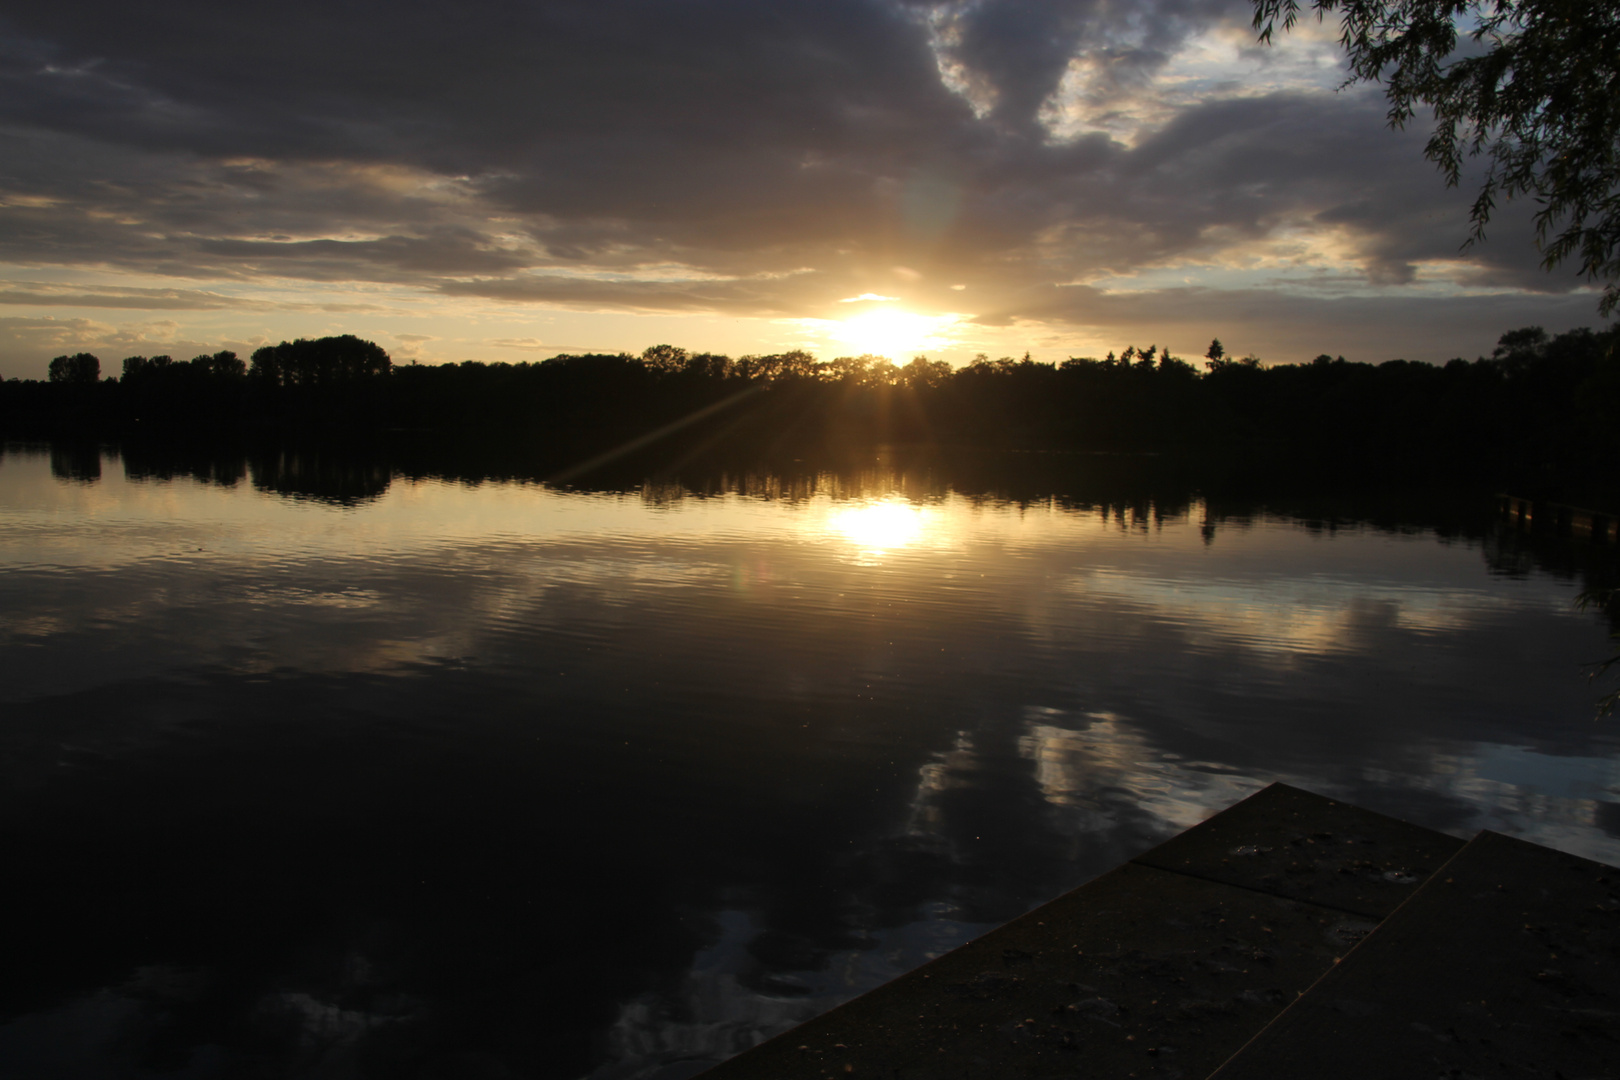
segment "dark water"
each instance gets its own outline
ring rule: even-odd
[[[23,1077],[682,1077],[978,934],[1278,778],[1461,834],[1488,827],[1620,863],[1620,720],[1596,721],[1583,663],[1607,655],[1607,626],[1572,605],[1583,581],[1613,573],[1611,552],[1505,531],[1484,499],[1452,504],[1220,501],[1187,490],[1090,497],[1085,476],[1013,499],[925,468],[719,476],[582,492],[516,480],[475,483],[287,457],[173,473],[113,455],[12,447],[0,460],[0,823],[9,908],[0,1074]]]

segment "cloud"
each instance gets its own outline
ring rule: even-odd
[[[1082,94],[1095,105],[1109,106],[1135,94],[1167,66],[1194,33],[1235,14],[1247,19],[1248,7],[1225,0],[1147,0],[1132,4],[1115,4],[1094,0],[1005,0],[999,3],[950,2],[930,6],[935,46],[945,67],[958,73],[962,84],[992,107],[989,115],[996,121],[1032,132],[1041,121],[1043,110],[1072,73],[1084,73]]]
[[[8,317],[0,316],[0,350],[13,345],[29,350],[78,348],[82,341],[100,338],[113,331],[112,326],[81,318],[64,319]]]
[[[45,365],[40,358],[67,352],[90,351],[102,359],[103,375],[118,375],[118,360],[129,355],[169,354],[183,359],[228,347],[247,354],[257,343],[236,341],[212,342],[191,338],[174,320],[153,320],[117,326],[86,318],[36,318],[0,316],[0,362],[7,362],[16,372],[13,377],[43,378]]]
[[[1064,342],[1098,338],[1111,347],[1122,345],[1143,326],[1174,343],[1178,353],[1199,352],[1211,337],[1219,337],[1233,354],[1254,352],[1267,362],[1301,362],[1325,351],[1368,363],[1400,358],[1440,361],[1456,356],[1488,355],[1498,336],[1506,329],[1538,323],[1562,329],[1592,323],[1593,294],[1577,293],[1554,299],[1524,293],[1498,292],[1448,296],[1305,296],[1273,289],[1226,290],[1202,288],[1167,289],[1138,293],[1112,293],[1087,286],[1061,286],[1029,296],[1022,307],[979,317],[978,322],[994,326],[1046,326],[1050,332],[1049,344],[1064,348]]]
[[[1331,278],[1393,295],[1446,282],[1460,290],[1570,292],[1580,281],[1542,273],[1519,207],[1505,209],[1489,243],[1462,252],[1469,192],[1447,190],[1422,156],[1423,131],[1391,132],[1377,91],[1330,92],[1341,71],[1329,28],[1307,29],[1270,50],[1253,48],[1248,5],[1219,0],[782,0],[480,2],[461,9],[290,1],[270,16],[176,0],[148,9],[93,0],[69,9],[39,5],[7,15],[0,37],[0,262],[144,279],[132,287],[9,287],[0,299],[20,306],[253,311],[314,298],[233,298],[265,285],[367,283],[436,295],[606,311],[707,312],[742,318],[826,318],[840,298],[890,296],[916,311],[959,311],[971,296],[982,325],[1014,325],[1056,288],[1174,271],[1216,285],[1269,268],[1278,282],[1256,316],[1272,323],[1275,288],[1309,294]],[[1172,290],[1143,317],[1175,321]]]
[[[112,287],[88,293],[74,287],[37,283],[0,285],[0,304],[36,307],[74,307],[125,308],[141,310],[199,310],[236,309],[263,310],[276,306],[263,301],[195,290]]]
[[[561,353],[585,353],[611,351],[576,345],[558,344],[549,344],[535,338],[495,338],[488,340],[488,344],[499,348],[556,354]]]

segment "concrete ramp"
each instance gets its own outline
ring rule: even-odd
[[[1366,1080],[1373,1077],[1563,1077],[1569,1080],[1620,1077],[1620,870],[1486,831],[1474,839],[1325,976],[1213,1075],[1220,1080],[1308,1077],[1318,1080]]]
[[[968,1077],[1206,1077],[1282,1014],[1464,846],[1458,839],[1276,783],[1166,843],[945,956],[707,1071],[707,1080],[786,1080],[868,1076],[908,1080]]]

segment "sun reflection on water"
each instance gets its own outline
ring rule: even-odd
[[[903,501],[889,500],[844,509],[834,513],[830,520],[831,531],[867,551],[885,551],[908,546],[923,536],[928,520],[928,511]]]

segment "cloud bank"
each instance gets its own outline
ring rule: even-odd
[[[277,313],[396,311],[408,301],[454,310],[656,313],[781,321],[838,318],[838,300],[871,292],[923,314],[953,313],[1009,346],[1136,334],[1206,320],[1207,330],[1289,349],[1300,318],[1319,319],[1325,349],[1404,351],[1368,328],[1367,318],[1426,327],[1417,351],[1480,349],[1478,311],[1499,302],[1555,327],[1597,318],[1578,277],[1541,272],[1524,217],[1511,206],[1488,243],[1461,253],[1469,192],[1449,191],[1420,154],[1425,132],[1388,130],[1376,92],[1345,90],[1331,28],[1306,28],[1270,50],[1253,47],[1248,5],[1218,0],[615,0],[484,1],[468,5],[289,2],[269,11],[174,0],[143,6],[93,1],[12,11],[0,27],[0,305],[20,319],[207,310],[229,334],[276,333]]]

